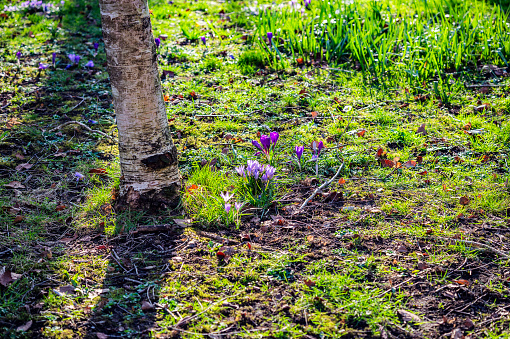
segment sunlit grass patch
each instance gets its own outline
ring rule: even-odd
[[[225,203],[222,199],[220,195],[223,191],[235,191],[234,181],[230,179],[223,173],[219,171],[212,170],[210,166],[206,165],[200,168],[197,165],[187,181],[187,186],[183,194],[183,205],[188,214],[192,216],[195,220],[203,222],[210,225],[222,220],[225,216],[226,212],[224,207]]]

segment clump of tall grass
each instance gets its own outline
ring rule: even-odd
[[[439,76],[446,70],[459,70],[485,63],[508,65],[507,61],[510,55],[510,29],[507,16],[500,7],[474,1],[435,0],[421,1],[388,0],[376,1],[336,1],[312,0],[306,9],[291,0],[288,6],[269,8],[260,11],[258,17],[256,35],[259,44],[273,62],[278,63],[290,57],[300,63],[322,61],[337,64],[352,62],[365,72],[379,77],[403,74],[413,82],[419,83],[424,80]]]

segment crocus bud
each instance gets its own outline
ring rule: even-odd
[[[56,58],[56,53],[54,53],[56,52],[52,53],[52,62],[53,66],[55,66]]]
[[[252,140],[252,145],[261,150],[263,150],[261,146],[256,140]]]
[[[47,64],[39,63],[39,69],[42,70],[47,69],[48,67],[48,65]]]
[[[299,160],[300,160],[304,151],[304,146],[296,146],[295,149],[296,155],[298,159]]]
[[[155,43],[157,48],[159,48],[161,41],[159,38],[155,38]]]
[[[231,208],[231,204],[226,204],[225,203],[224,208],[227,213],[229,213],[229,212]]]
[[[323,141],[320,141],[318,145],[318,155],[324,147]]]
[[[77,181],[83,180],[85,178],[84,175],[78,172],[75,172],[75,175],[74,175]]]
[[[265,151],[268,151],[270,147],[271,143],[271,140],[269,136],[265,135],[261,135],[260,140],[263,147]]]
[[[272,32],[267,32],[267,36],[270,43],[272,42],[273,34]]]
[[[94,48],[96,52],[98,51],[99,43],[95,42],[93,45]]]
[[[93,68],[94,66],[94,64],[92,60],[89,61],[83,66]]]
[[[205,36],[201,36],[200,38],[204,45],[206,45],[206,37]]]
[[[271,142],[274,144],[276,144],[276,141],[277,143],[279,137],[279,133],[277,132],[271,132],[270,135]]]
[[[18,51],[16,54],[16,56],[18,59],[18,61],[21,57],[22,56],[21,51]]]

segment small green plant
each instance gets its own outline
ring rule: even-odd
[[[197,26],[193,23],[184,22],[180,23],[180,27],[183,34],[187,39],[193,42],[198,40],[202,34],[196,27]]]
[[[243,205],[241,202],[234,202],[234,206],[232,206],[233,199],[237,190],[234,185],[232,192],[226,192],[227,187],[232,188],[234,182],[224,174],[220,172],[212,170],[210,166],[203,166],[201,169],[195,166],[183,195],[183,200],[185,209],[189,215],[191,215],[194,220],[210,224],[220,221],[227,226],[233,224],[240,225],[240,211]]]
[[[221,69],[222,65],[222,60],[221,60],[215,56],[209,55],[204,58],[201,65],[201,68],[207,71],[213,71]]]
[[[235,168],[240,177],[240,193],[252,204],[259,207],[265,207],[272,201],[274,194],[274,185],[272,182],[276,169],[269,165],[261,165],[257,160],[249,160],[246,166],[240,166]]]
[[[239,57],[238,64],[241,70],[241,73],[249,75],[255,73],[257,69],[263,68],[266,64],[266,57],[263,52],[257,49],[252,49],[243,52]]]

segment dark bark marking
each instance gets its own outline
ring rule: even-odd
[[[177,159],[177,151],[175,145],[171,151],[166,153],[153,155],[141,160],[142,163],[153,170],[158,170],[169,166],[176,163]]]

